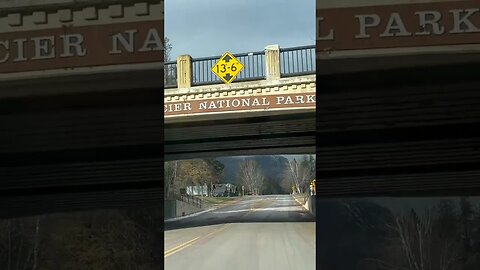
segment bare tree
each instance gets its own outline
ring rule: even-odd
[[[175,65],[165,65],[164,68],[164,81],[165,85],[175,85],[176,83],[176,74],[177,70]],[[173,47],[168,37],[165,37],[164,40],[165,47],[164,54],[164,61],[167,62],[172,60],[171,57],[171,52]]]
[[[40,222],[40,217],[37,216],[36,218],[35,231],[34,241],[33,254],[34,258],[33,259],[33,265],[32,270],[36,270],[37,268],[38,262],[39,244],[39,240]]]
[[[288,161],[288,166],[286,169],[285,177],[290,180],[291,184],[295,187],[297,193],[306,192],[309,186],[310,182],[315,176],[315,161],[314,157],[309,155],[310,156],[304,156],[302,160],[299,162],[295,159]]]
[[[471,224],[474,218],[474,213],[473,208],[470,201],[468,197],[462,197],[460,200],[460,217],[459,217],[463,232],[462,233],[462,237],[464,241],[464,246],[466,251],[469,252],[471,251],[472,239]]]
[[[286,173],[286,178],[289,179],[295,189],[297,193],[301,193],[300,184],[300,176],[299,167],[297,162],[296,159],[294,159],[288,161],[288,165]]]
[[[165,62],[167,62],[171,60],[171,51],[173,47],[171,43],[169,38],[167,37],[165,37],[164,40],[165,47],[164,54],[164,58]]]
[[[178,161],[173,161],[169,162],[165,162],[164,165],[164,190],[165,198],[169,198],[174,195],[172,194],[174,191],[174,185],[177,177],[178,165]]]
[[[427,210],[423,216],[419,216],[412,208],[408,214],[394,216],[394,221],[385,225],[390,229],[392,245],[387,245],[387,250],[385,250],[385,259],[379,259],[367,258],[362,261],[363,264],[369,263],[377,269],[428,270],[460,270],[459,260],[461,253],[459,246],[456,242],[455,235],[444,236],[440,233],[442,224],[434,220],[434,216]]]
[[[254,195],[260,195],[262,192],[264,181],[264,175],[258,163],[254,160],[244,160],[240,165],[238,176],[241,183]]]

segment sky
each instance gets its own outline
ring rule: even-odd
[[[315,0],[241,0],[237,1],[215,0],[165,0],[165,34],[170,40],[173,47],[171,54],[171,61],[179,55],[188,54],[195,58],[221,55],[227,51],[234,53],[245,53],[264,50],[266,45],[277,44],[284,48],[308,45],[315,45]]]

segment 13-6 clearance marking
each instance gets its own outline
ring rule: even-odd
[[[216,68],[216,73],[224,73],[228,70],[232,70],[230,71],[235,72],[237,70],[237,66],[236,68],[234,62],[232,65],[227,67],[226,64],[217,65],[215,66]],[[221,65],[222,69],[220,71],[220,67]]]
[[[221,80],[228,84],[232,82],[241,71],[244,67],[242,63],[236,59],[233,55],[228,52],[226,52],[217,62],[212,68],[212,72],[216,74]]]

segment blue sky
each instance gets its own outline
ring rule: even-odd
[[[282,47],[291,47],[315,44],[315,0],[245,0],[237,1],[215,0],[165,0],[165,35],[170,39],[173,46],[172,53],[172,59],[181,54],[189,54],[193,57],[202,57],[220,55],[227,51],[238,53],[261,51],[269,44],[278,44]]]

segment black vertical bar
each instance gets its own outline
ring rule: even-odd
[[[301,71],[303,72],[305,71],[304,66],[304,58],[306,61],[306,57],[304,56],[304,52],[306,52],[303,48],[301,51],[301,67],[302,67]]]
[[[300,68],[300,63],[299,65],[300,61],[299,63],[300,60],[299,53],[300,52],[302,51],[296,50],[297,64],[296,72],[299,72]]]
[[[257,67],[256,72],[256,77],[263,77],[263,69],[264,69],[262,60],[262,56],[258,54],[256,54],[255,57]]]
[[[213,76],[213,72],[210,71],[212,70],[209,70],[207,75],[207,79],[208,81],[212,81],[212,83],[214,78],[211,76]],[[213,67],[215,64],[215,62],[211,60],[207,60],[206,62],[208,66],[209,67]]]
[[[213,71],[212,73],[210,69],[207,76],[207,78],[209,81],[213,81]],[[209,69],[214,68],[212,67],[216,64],[213,61],[209,60],[208,59],[207,64],[209,68]]]
[[[245,67],[243,68],[247,68],[248,65],[248,75],[250,78],[253,71],[251,71],[255,68],[248,54],[247,56],[246,56],[244,56],[243,59],[244,59],[242,63],[243,63]],[[246,74],[242,76],[241,74],[239,75],[241,78],[245,78],[246,76]]]
[[[253,59],[254,58],[247,55],[245,58],[245,62],[248,62],[249,68],[249,75],[250,77],[254,77],[255,71],[255,65]]]
[[[245,58],[245,63],[249,62],[248,63],[249,67],[249,71],[250,77],[254,76],[255,72],[255,64],[253,58],[253,54],[251,58],[250,55],[247,55]]]
[[[207,79],[208,81],[212,81],[212,83],[214,79],[213,75],[214,76],[213,72],[211,70],[215,64],[216,63],[215,60],[208,60],[207,62],[206,60],[207,70],[208,68]]]
[[[206,61],[202,60],[198,62],[199,71],[200,77],[199,75],[200,81],[201,83],[205,82],[204,64],[204,62]]]
[[[315,71],[316,69],[316,54],[315,49],[311,49],[311,53],[312,57],[311,56],[312,64],[312,70]]]
[[[313,51],[309,50],[307,51],[310,55],[307,60],[309,61],[307,63],[311,65],[309,65],[310,67],[307,66],[308,71],[312,71],[312,69],[311,62],[310,62],[312,59],[312,52]]]
[[[208,63],[207,61],[202,61],[203,63],[202,67],[203,69],[203,77],[204,81],[208,81],[208,76],[209,74],[207,73]]]
[[[261,73],[260,69],[261,67],[259,63],[258,57],[259,56],[255,54],[252,58],[255,64],[255,70],[254,68],[255,75],[254,73],[255,77],[260,77],[260,71]]]
[[[244,74],[248,73],[248,63],[244,61],[243,61],[241,56],[238,56],[238,60],[243,63],[244,67],[244,72],[243,72]],[[239,74],[237,78],[240,79],[242,78],[242,74]]]
[[[265,78],[266,76],[265,58],[265,54],[261,54],[263,55],[260,55],[260,59],[261,65],[260,65],[262,76],[263,77]]]
[[[247,69],[248,66],[248,76],[246,72],[245,75],[246,76],[240,76],[243,78],[250,78],[252,75],[254,67],[255,68],[249,56],[248,55],[242,58],[244,58],[244,64]]]
[[[263,77],[266,77],[266,69],[265,64],[266,66],[266,58],[264,54],[261,57],[262,65],[262,69]]]
[[[192,78],[193,76],[194,74],[195,62],[192,61]],[[192,82],[194,82],[193,79],[192,80]]]
[[[291,71],[291,65],[292,61],[291,60],[292,56],[291,51],[288,52],[289,56],[288,68],[289,72],[288,72],[290,75]]]
[[[245,59],[241,62],[243,62],[245,71],[243,74],[244,75],[240,74],[239,73],[239,77],[240,79],[244,78],[248,78],[250,76],[251,72],[251,64],[248,60],[248,58],[243,58],[243,57],[239,59]]]
[[[280,64],[280,73],[281,75],[285,72],[283,72],[284,70],[284,66],[283,68],[284,63],[283,58],[283,52],[281,49],[279,55],[280,56],[280,60],[279,58]]]
[[[215,82],[219,81],[220,79],[219,80],[218,76],[213,76],[213,74],[211,74],[212,78],[212,81]],[[215,61],[217,60],[212,60],[212,64],[213,66],[216,62]]]
[[[295,73],[296,67],[296,59],[297,59],[296,55],[297,51],[296,50],[292,50],[294,51],[291,51],[292,57],[292,68],[291,73]]]
[[[193,82],[197,83],[199,78],[198,73],[198,62],[196,61],[194,62],[193,63],[194,67],[194,71],[192,75],[193,78],[192,79]]]
[[[193,81],[197,82],[201,82],[199,74],[201,73],[200,66],[197,60],[195,63],[195,70],[194,77]]]
[[[201,83],[203,82],[203,73],[202,64],[203,60],[197,62],[198,72],[198,82]]]

